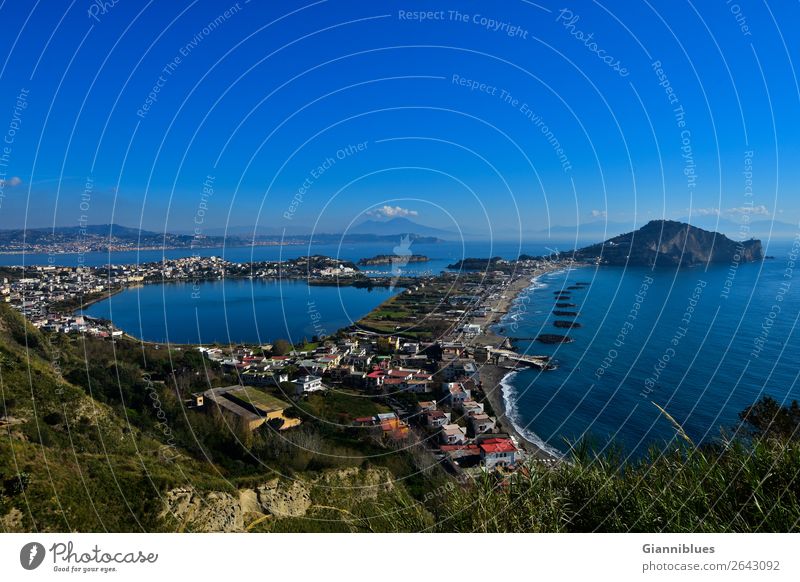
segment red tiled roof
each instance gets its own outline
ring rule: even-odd
[[[488,439],[479,445],[479,446],[482,451],[487,454],[492,453],[516,452],[516,448],[510,440],[506,439]]]

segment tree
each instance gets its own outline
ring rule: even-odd
[[[783,439],[797,438],[800,427],[800,406],[795,399],[789,406],[781,406],[774,398],[765,395],[760,400],[743,411],[739,413],[740,420],[750,427],[755,436],[775,437]]]
[[[291,343],[284,339],[279,339],[273,343],[273,348],[272,350],[275,355],[286,355],[292,351],[292,347]]]

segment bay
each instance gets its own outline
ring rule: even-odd
[[[29,265],[98,266],[148,263],[193,256],[207,257],[218,256],[232,262],[272,261],[292,259],[308,255],[322,255],[355,262],[361,259],[383,254],[388,255],[396,254],[396,247],[402,245],[402,239],[398,236],[396,241],[366,244],[304,244],[300,245],[223,247],[188,249],[157,249],[134,251],[95,252],[50,254],[46,253],[0,253],[0,266]],[[549,254],[555,247],[553,243],[538,241],[515,242],[499,241],[494,242],[478,241],[468,241],[458,242],[444,241],[437,243],[418,244],[413,242],[406,248],[412,253],[425,255],[432,260],[424,263],[410,263],[403,268],[405,273],[438,273],[454,262],[467,257],[479,257],[498,256],[508,259],[516,258],[520,254]],[[391,265],[369,266],[370,271],[391,271]],[[557,248],[563,250],[569,246]]]

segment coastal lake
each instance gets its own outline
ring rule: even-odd
[[[111,320],[119,328],[131,335],[151,342],[190,343],[268,343],[284,337],[294,343],[317,336],[331,334],[359,319],[400,290],[384,288],[362,289],[351,287],[310,286],[301,280],[266,281],[262,280],[237,279],[202,282],[195,286],[190,283],[151,284],[130,288],[87,307],[84,311],[85,315]]]
[[[506,376],[503,389],[509,416],[524,435],[562,452],[578,439],[588,437],[599,449],[613,440],[627,455],[642,456],[651,444],[663,446],[676,438],[676,428],[657,408],[664,408],[696,443],[712,441],[734,432],[739,413],[766,393],[784,403],[800,398],[797,381],[800,370],[800,335],[796,326],[800,317],[799,272],[792,269],[789,249],[769,249],[776,258],[759,263],[682,269],[656,268],[589,267],[545,275],[524,293],[498,327],[511,337],[522,338],[515,343],[520,352],[551,355],[560,364],[557,370],[542,373],[529,369]],[[567,335],[575,341],[551,346],[529,339],[544,333]],[[576,322],[581,326],[571,329],[554,327],[556,321]],[[572,316],[556,316],[553,311],[578,313]],[[575,283],[588,283],[583,289]]]

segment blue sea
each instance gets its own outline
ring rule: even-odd
[[[789,259],[790,247],[772,248],[773,259],[758,263],[683,269],[657,268],[588,267],[540,276],[517,302],[499,326],[511,337],[522,338],[515,343],[521,352],[550,355],[558,364],[557,370],[540,372],[528,369],[510,374],[502,384],[510,418],[525,435],[563,453],[580,438],[588,438],[596,448],[604,448],[613,440],[625,455],[642,456],[652,444],[662,447],[674,442],[678,430],[659,408],[671,416],[695,443],[709,442],[735,432],[739,413],[766,393],[781,401],[800,398],[800,335],[797,328],[800,309],[800,273]],[[529,339],[544,333],[568,335],[574,342],[550,345]],[[555,301],[576,305],[560,309],[578,313],[577,317],[553,315]],[[560,329],[552,324],[557,320],[578,322],[580,328]],[[555,293],[563,291],[570,295],[556,299]]]

